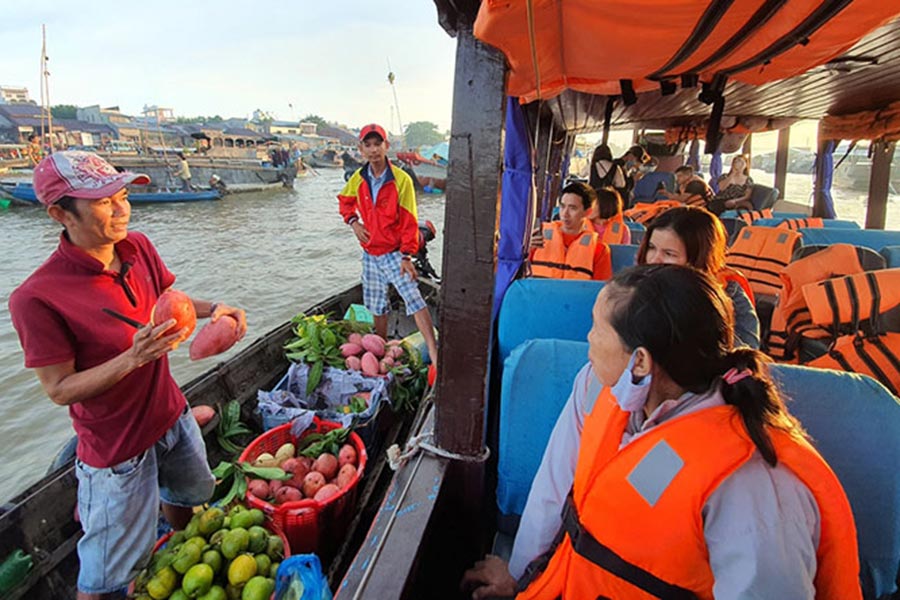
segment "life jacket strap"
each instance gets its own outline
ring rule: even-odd
[[[587,268],[569,265],[565,263],[558,263],[549,261],[531,260],[531,266],[540,266],[567,271],[572,271],[585,274],[592,278],[593,275],[593,271]]]
[[[571,493],[569,493],[562,514],[563,528],[570,539],[574,551],[597,566],[622,579],[654,597],[666,600],[694,600],[698,597],[691,591],[666,582],[638,566],[630,563],[618,555],[613,550],[597,541],[580,523]]]

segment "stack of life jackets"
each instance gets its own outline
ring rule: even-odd
[[[752,225],[754,221],[765,218],[770,218],[774,217],[772,209],[763,209],[761,210],[738,210],[737,217],[742,220],[748,225]]]
[[[795,231],[765,227],[747,226],[740,231],[737,238],[728,251],[726,262],[728,267],[738,270],[746,276],[755,295],[774,296],[780,292],[782,283],[780,277],[782,270],[790,264],[795,249],[801,241],[801,235]]]
[[[637,202],[634,206],[622,213],[627,217],[633,221],[643,224],[647,224],[657,216],[663,212],[672,208],[683,206],[681,202],[674,200],[661,200],[654,202]]]
[[[809,217],[805,218],[800,218],[786,219],[777,225],[778,228],[794,230],[797,230],[801,228],[815,228],[819,229],[824,228],[824,223],[822,218],[814,217]]]
[[[807,363],[808,366],[835,369],[866,374],[875,378],[897,395],[900,388],[900,333],[886,332],[881,321],[882,314],[900,304],[900,268],[864,272],[814,283],[803,286],[803,293],[813,323],[831,328],[835,338],[827,354]],[[850,335],[841,335],[844,324],[850,324]]]

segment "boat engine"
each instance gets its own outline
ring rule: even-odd
[[[429,220],[420,219],[418,222],[418,229],[419,247],[418,251],[414,257],[414,263],[420,276],[428,277],[436,282],[440,282],[440,277],[434,269],[427,257],[427,244],[435,239],[436,235],[436,229],[433,223]]]

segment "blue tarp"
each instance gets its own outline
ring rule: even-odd
[[[432,146],[424,146],[420,147],[419,152],[425,159],[434,159],[436,154],[441,160],[446,161],[449,159],[449,142],[441,142]]]
[[[721,152],[717,151],[711,156],[710,169],[710,178],[709,183],[714,192],[719,193],[719,188],[718,180],[722,173],[722,156]]]
[[[502,181],[498,248],[492,318],[496,318],[506,290],[515,278],[522,265],[530,233],[530,224],[533,220],[534,200],[534,187],[532,163],[532,151],[523,109],[517,98],[509,97],[507,103],[505,130],[504,169]]]
[[[814,204],[814,209],[820,205],[822,208],[822,214],[817,214],[814,212],[813,216],[821,217],[829,219],[836,219],[836,213],[831,192],[833,179],[834,163],[833,154],[837,144],[835,140],[826,141],[823,153],[817,156],[815,165],[816,173],[821,169],[823,173],[822,182],[822,188],[816,192],[819,196]]]

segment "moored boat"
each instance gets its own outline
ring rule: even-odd
[[[219,200],[221,196],[218,190],[210,190],[182,191],[161,191],[147,192],[133,191],[129,192],[129,202],[134,203],[188,202]],[[21,202],[32,204],[39,204],[32,184],[23,182],[7,183],[0,182],[0,190],[12,198]]]

